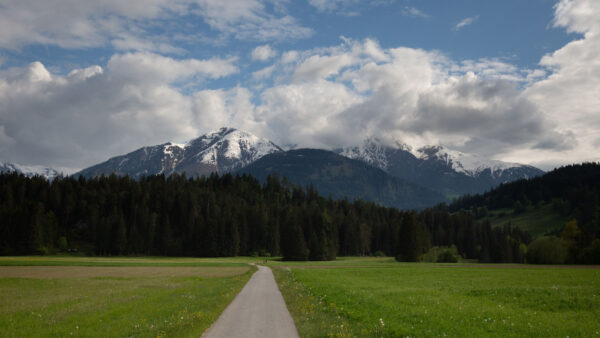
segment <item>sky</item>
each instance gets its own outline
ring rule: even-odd
[[[144,146],[172,142],[182,143],[224,126],[242,129],[285,146],[328,148],[357,145],[370,136],[389,144],[404,143],[414,148],[437,145],[490,158],[534,165],[546,170],[562,165],[600,159],[600,0],[515,0],[493,1],[467,0],[115,0],[0,0],[0,161],[78,170]]]

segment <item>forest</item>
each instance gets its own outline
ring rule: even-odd
[[[561,167],[538,177],[503,184],[487,193],[461,197],[449,206],[450,212],[467,212],[476,216],[485,216],[489,211],[504,209],[516,214],[522,213],[529,208],[537,208],[541,205],[551,205],[553,212],[569,219],[560,232],[549,233],[531,243],[528,250],[529,261],[539,263],[553,262],[576,263],[600,263],[600,163],[584,163]]]
[[[528,234],[512,227],[491,227],[489,223],[477,223],[470,211],[449,212],[445,205],[420,211],[402,211],[359,200],[353,201],[324,198],[310,185],[306,187],[295,186],[275,175],[269,176],[262,185],[253,177],[228,174],[189,178],[183,175],[151,176],[137,180],[113,175],[94,178],[73,177],[59,178],[49,181],[40,177],[29,178],[14,173],[0,175],[0,255],[50,254],[67,252],[90,255],[147,255],[207,257],[243,255],[252,256],[280,256],[287,260],[331,260],[338,256],[361,255],[388,255],[403,261],[419,261],[434,249],[449,248],[440,252],[440,259],[449,258],[452,262],[451,251],[463,258],[476,259],[482,262],[525,262],[527,246],[532,240]]]

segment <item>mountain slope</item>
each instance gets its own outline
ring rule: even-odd
[[[45,178],[51,180],[62,174],[62,173],[55,169],[49,167],[39,166],[27,166],[14,163],[0,162],[0,173],[4,173],[15,172],[24,175],[28,177],[40,176]]]
[[[382,170],[360,161],[354,160],[341,156],[329,151],[313,149],[298,149],[268,155],[241,169],[236,173],[252,175],[263,182],[269,174],[277,173],[280,177],[285,176],[290,182],[304,186],[311,184],[324,196],[331,195],[335,199],[342,199],[346,197],[350,199],[362,199],[375,202],[383,205],[396,207],[401,209],[422,208],[443,201],[444,197],[430,190],[409,182],[390,176]]]
[[[448,198],[452,198],[467,194],[481,193],[503,183],[523,178],[530,178],[543,174],[543,171],[533,167],[519,164],[486,159],[481,157],[450,150],[440,146],[425,147],[414,151],[408,145],[397,143],[392,146],[385,145],[376,139],[367,139],[361,146],[338,149],[335,152],[346,157],[363,161],[382,169],[394,176],[410,181],[439,192]]]
[[[250,163],[267,154],[283,151],[279,147],[270,141],[245,132],[230,128],[222,128],[217,131],[206,134],[183,145],[171,143],[141,148],[125,155],[114,157],[102,163],[85,169],[77,174],[87,177],[92,177],[114,173],[121,176],[127,175],[136,178],[144,176],[160,174],[170,175],[174,173],[185,173],[190,176],[205,175],[215,172],[224,173],[238,169]]]

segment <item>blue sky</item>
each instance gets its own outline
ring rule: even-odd
[[[452,149],[498,159],[528,163],[547,168],[566,163],[599,159],[600,134],[599,67],[593,56],[600,52],[600,4],[594,0],[419,1],[413,0],[166,0],[99,1],[57,0],[51,4],[44,1],[0,0],[0,160],[75,168],[81,168],[145,145],[173,141],[182,142],[225,125],[241,128],[279,143],[325,148],[356,144],[374,135],[391,144],[402,142],[414,147],[440,143]]]

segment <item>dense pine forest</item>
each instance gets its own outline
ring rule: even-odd
[[[294,186],[274,175],[268,177],[262,186],[254,177],[228,175],[193,178],[178,175],[145,177],[139,180],[114,176],[94,178],[58,178],[51,182],[39,177],[29,178],[16,174],[2,174],[0,178],[0,255],[41,254],[71,252],[93,255],[152,255],[209,257],[243,255],[280,256],[288,260],[328,260],[340,255],[389,255],[405,261],[419,261],[433,250],[443,259],[453,260],[452,254],[485,262],[525,262],[526,246],[532,239],[517,228],[505,227],[492,228],[488,223],[478,224],[469,211],[449,213],[444,206],[420,211],[402,211],[362,201],[334,200],[322,197],[313,187]]]

